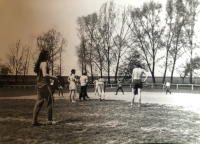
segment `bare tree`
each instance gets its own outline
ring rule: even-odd
[[[62,51],[61,50],[61,45],[63,44],[62,41],[63,43],[63,38],[60,32],[58,32],[53,28],[54,29],[50,29],[48,32],[44,33],[42,34],[44,35],[39,35],[37,38],[37,45],[39,49],[40,50],[45,49],[49,51],[51,59],[50,61],[51,67],[51,73],[54,74],[54,68],[56,65],[56,61],[59,59],[60,53],[64,52]]]
[[[11,73],[11,69],[10,69],[9,65],[5,64],[0,64],[0,75],[6,75],[10,73]]]
[[[198,44],[194,43],[194,39],[196,34],[194,30],[196,22],[197,22],[197,18],[199,11],[198,13],[197,9],[200,3],[199,4],[199,0],[185,0],[185,4],[186,12],[184,14],[184,18],[185,18],[187,22],[184,26],[185,26],[186,38],[188,42],[189,46],[187,47],[189,52],[189,54],[188,54],[190,58],[190,83],[192,83],[193,72],[192,63],[193,56],[194,50],[195,50],[197,46],[196,45]]]
[[[17,78],[18,74],[22,74],[23,68],[23,63],[22,65],[23,61],[24,53],[23,53],[21,41],[20,40],[18,41],[14,44],[12,44],[9,48],[10,52],[11,53],[7,54],[7,56],[11,70],[11,72],[15,74],[15,81],[17,84]]]
[[[116,61],[115,78],[115,82],[117,82],[117,78],[119,66],[121,60],[124,54],[128,53],[127,52],[130,48],[129,44],[130,30],[128,27],[127,22],[128,16],[128,12],[126,8],[125,7],[120,10],[120,8],[117,10],[116,23],[114,28],[116,35],[113,40],[115,45],[116,49],[113,50],[114,56],[115,54]]]
[[[88,58],[88,64],[90,68],[91,78],[92,76],[92,81],[94,80],[93,75],[93,73],[94,69],[93,71],[94,60],[93,62],[94,56],[94,42],[95,44],[94,33],[96,29],[97,31],[97,27],[98,19],[97,13],[92,13],[94,14],[86,15],[88,16],[84,17],[85,27],[85,31],[87,36],[88,42],[88,53],[87,58],[88,56],[87,60]]]
[[[86,26],[85,28],[85,23],[84,16],[80,17],[78,17],[77,20],[78,29],[77,27],[78,36],[80,40],[80,46],[78,46],[76,50],[79,60],[78,59],[79,63],[80,65],[81,63],[82,74],[85,70],[86,73],[87,69],[87,58],[86,60],[87,56],[86,58],[87,53],[89,53],[89,51],[87,45],[87,40],[88,42],[87,35],[85,30]]]
[[[25,84],[25,80],[27,73],[28,75],[29,64],[31,56],[31,47],[29,46],[25,46],[23,49],[24,56],[23,61],[22,65],[23,64],[22,68],[23,70],[23,84]]]
[[[173,76],[177,60],[184,54],[183,48],[186,43],[184,36],[183,29],[183,28],[185,24],[185,17],[184,19],[183,14],[185,11],[184,6],[182,2],[182,0],[178,0],[173,4],[175,5],[174,8],[174,27],[173,29],[174,33],[174,37],[172,41],[172,45],[169,51],[170,55],[172,58],[171,74],[171,78],[170,78],[171,83],[173,83]]]
[[[161,22],[161,14],[162,6],[160,3],[156,3],[153,1],[148,2],[150,3],[145,2],[141,8],[135,8],[131,10],[131,23],[129,24],[130,30],[131,28],[133,42],[135,42],[135,46],[138,47],[144,60],[145,60],[149,70],[151,72],[153,83],[155,83],[155,74],[154,76],[156,62],[160,60],[160,56],[157,56],[158,51],[162,48],[161,46],[162,42],[161,37],[162,36],[164,31],[164,27]]]
[[[59,57],[58,72],[59,75],[61,76],[64,70],[63,63],[64,62],[63,55],[66,51],[65,52],[65,48],[67,45],[67,41],[64,37],[60,36],[62,37],[61,40],[60,46]]]
[[[110,1],[103,4],[100,9],[99,16],[99,31],[103,39],[103,43],[102,47],[104,50],[105,56],[107,63],[107,69],[108,83],[110,83],[110,71],[111,67],[112,49],[113,38],[114,27],[115,23],[114,23],[116,15],[115,12],[115,5],[114,1]]]

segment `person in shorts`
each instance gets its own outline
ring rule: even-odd
[[[138,107],[142,106],[141,105],[141,90],[143,86],[142,87],[142,83],[146,81],[148,77],[148,76],[147,72],[143,69],[142,68],[140,64],[136,64],[136,68],[133,69],[132,74],[132,91],[133,97],[130,105],[128,106],[131,107],[132,107],[133,104],[135,99],[135,95],[137,95],[138,93],[139,97],[139,102]],[[142,82],[142,76],[144,75],[146,76],[144,80]]]

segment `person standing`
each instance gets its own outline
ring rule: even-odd
[[[83,100],[87,100],[84,98],[87,97],[87,89],[88,79],[87,74],[85,71],[80,78],[81,90],[79,94],[79,99],[80,101],[83,96]]]
[[[77,81],[75,77],[75,71],[76,73],[75,69],[72,69],[71,72],[70,76],[68,77],[69,87],[69,98],[70,102],[76,102],[75,99],[77,87],[76,86],[76,81]]]
[[[63,90],[65,87],[65,82],[63,77],[59,75],[60,76],[56,76],[58,77],[58,93],[59,97],[61,93],[62,97],[63,97]]]
[[[121,90],[124,95],[124,92],[122,86],[122,81],[118,79],[117,86],[118,84],[117,88],[115,96],[116,94],[117,96],[118,91]]]
[[[102,77],[101,76],[98,80],[98,92],[100,97],[100,101],[102,101],[102,99],[105,100],[105,90],[104,92],[105,86],[104,88],[105,79]]]
[[[129,106],[129,107],[133,107],[132,106],[134,102],[135,96],[137,93],[139,96],[139,102],[138,107],[142,106],[141,105],[141,95],[142,83],[146,81],[148,77],[147,72],[143,69],[142,68],[140,64],[138,64],[137,63],[136,68],[133,69],[132,74],[132,89],[133,97],[130,105]],[[143,74],[146,76],[144,80],[142,82],[142,78]]]
[[[95,96],[98,91],[98,79],[97,79],[93,82],[95,89]],[[99,94],[98,93],[98,95],[99,95]]]
[[[168,80],[165,85],[166,89],[166,96],[168,92],[171,94],[171,91],[169,90],[170,88],[170,82]]]
[[[52,121],[52,114],[53,100],[53,96],[51,92],[50,85],[50,79],[58,80],[56,76],[51,76],[49,73],[49,71],[48,62],[50,58],[49,56],[49,52],[45,50],[42,50],[39,55],[39,57],[36,63],[35,64],[34,71],[37,75],[37,97],[35,105],[33,111],[33,124],[31,125],[35,126],[39,125],[38,120],[38,115],[43,105],[45,99],[47,103],[47,116],[48,114],[47,120],[47,124],[54,124],[54,121]]]

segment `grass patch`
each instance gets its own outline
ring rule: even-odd
[[[32,119],[32,113],[35,102],[35,100],[23,99],[25,100],[9,100],[0,100],[0,143],[12,143],[16,144],[31,143],[66,143],[70,144],[79,143],[85,144],[92,143],[98,144],[107,143],[200,143],[199,134],[200,136],[200,115],[192,112],[182,110],[183,107],[172,107],[155,104],[142,104],[140,110],[135,103],[133,108],[127,108],[128,102],[122,101],[107,100],[102,102],[95,100],[82,101],[75,103],[69,103],[68,101],[59,99],[55,101],[55,106],[53,110],[54,114],[54,119],[59,121],[59,123],[55,125],[43,125],[36,127],[31,127]],[[46,105],[45,103],[39,115],[39,122],[44,123],[46,120]]]

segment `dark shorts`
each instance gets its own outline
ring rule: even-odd
[[[140,80],[133,80],[132,85],[133,90],[134,89],[143,88],[142,81]]]

